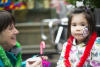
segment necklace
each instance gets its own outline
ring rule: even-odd
[[[93,33],[90,38],[85,48],[85,50],[82,57],[80,59],[79,64],[78,62],[77,67],[83,67],[83,65],[85,61],[88,57],[90,55],[90,51],[91,51],[93,45],[96,38],[97,37],[96,32],[93,32]],[[68,60],[69,56],[71,47],[74,37],[72,36],[70,36],[68,40],[67,47],[66,45],[65,57],[64,55],[65,61],[65,66],[67,67],[71,67],[71,65],[69,59]]]
[[[2,47],[1,45],[0,48],[0,58],[2,61],[4,65],[4,67],[13,67],[13,66],[10,61],[6,55],[6,54],[3,48]],[[22,62],[21,55],[21,51],[17,56],[17,61],[15,67],[21,67],[21,60]],[[16,45],[19,49],[20,47],[20,45],[17,41]]]

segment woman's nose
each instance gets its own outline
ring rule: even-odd
[[[15,34],[19,34],[19,32],[15,27],[14,33],[15,31]]]

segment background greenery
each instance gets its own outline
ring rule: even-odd
[[[84,0],[84,2],[85,6],[89,5],[90,7],[95,8],[100,8],[100,0]],[[74,5],[76,5],[76,1],[83,1],[81,0],[64,0]]]

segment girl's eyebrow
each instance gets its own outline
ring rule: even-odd
[[[71,24],[77,24],[75,22],[71,22]]]

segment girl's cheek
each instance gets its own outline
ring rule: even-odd
[[[89,31],[88,32],[88,27],[86,27],[84,28],[82,34],[83,32],[83,37],[86,37],[87,36]]]

